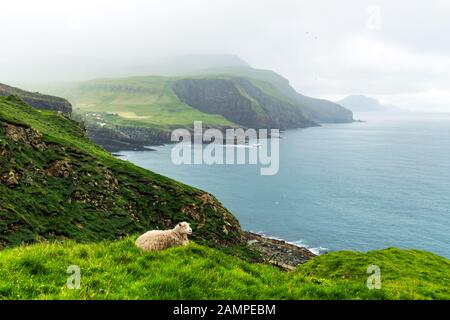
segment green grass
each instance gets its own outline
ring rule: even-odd
[[[292,272],[283,272],[269,265],[249,263],[216,250],[195,244],[154,253],[143,253],[134,246],[134,238],[128,238],[120,241],[79,244],[68,241],[61,243],[43,243],[0,251],[0,267],[2,274],[0,281],[0,298],[5,299],[450,299],[450,261],[427,252],[410,250],[389,249],[365,253],[347,252],[337,252],[317,257]],[[367,268],[371,263],[381,267],[382,287],[379,291],[366,288]],[[81,288],[77,290],[67,289],[66,282],[69,275],[65,272],[70,265],[78,265],[81,271]]]
[[[54,112],[35,110],[16,97],[0,98],[0,250],[0,298],[7,299],[252,299],[450,299],[450,260],[423,251],[390,249],[365,253],[349,252],[336,252],[317,257],[292,272],[286,273],[268,265],[251,263],[246,260],[259,258],[242,244],[238,221],[211,195],[115,158],[88,140],[76,122]],[[153,228],[167,228],[182,220],[190,221],[195,232],[193,238],[197,244],[156,253],[143,253],[133,245],[134,235]],[[81,266],[81,290],[69,290],[66,286],[66,268],[71,265]],[[368,265],[377,265],[381,268],[382,290],[369,290],[366,286]],[[29,130],[40,135],[28,134],[23,137],[26,141],[15,141],[6,132],[7,125]],[[65,161],[70,165],[67,176],[55,176],[46,172],[58,161]],[[4,179],[12,172],[18,175],[17,183],[10,184]],[[45,146],[40,150],[29,142],[37,142]]]
[[[0,248],[39,241],[43,239],[73,239],[79,241],[96,241],[106,239],[118,239],[134,233],[150,229],[172,227],[175,223],[185,220],[191,222],[194,228],[198,229],[196,235],[198,242],[216,246],[226,247],[232,251],[231,247],[240,245],[240,229],[238,221],[212,196],[205,192],[120,160],[89,141],[76,122],[50,111],[40,111],[32,108],[14,97],[0,98],[0,173]],[[14,141],[6,134],[5,125],[32,129],[42,135],[37,141],[46,145],[41,151],[26,143]],[[55,164],[66,162],[69,168],[49,173]],[[18,181],[14,184],[8,183],[7,178],[11,173],[16,175]]]
[[[135,126],[162,129],[170,129],[182,127],[192,127],[194,121],[202,121],[205,125],[214,127],[235,126],[238,125],[220,115],[204,113],[184,103],[173,93],[172,86],[179,79],[218,79],[231,80],[237,76],[245,77],[255,86],[272,97],[290,105],[291,112],[298,112],[293,102],[280,92],[271,82],[281,81],[273,74],[267,71],[241,72],[226,69],[207,74],[171,77],[161,76],[145,76],[109,79],[100,79],[81,82],[56,91],[57,94],[67,97],[73,104],[75,113],[79,116],[83,117],[87,125],[94,125],[97,121],[90,115],[85,115],[94,112],[103,114],[101,122],[106,123],[109,128],[117,126]],[[252,102],[254,108],[254,112],[263,117],[268,117],[267,113],[261,105],[241,88],[237,86],[241,95]],[[106,113],[116,113],[120,116],[111,117]]]
[[[47,104],[60,105],[68,105],[68,101],[62,98],[54,96],[42,94],[37,92],[31,92],[27,91],[0,83],[0,96],[4,96],[6,97],[10,95],[16,95],[22,97],[22,99],[29,99],[33,100],[37,102],[42,102]]]
[[[157,76],[148,76],[144,77],[134,77],[118,79],[102,79],[84,82],[60,92],[73,103],[74,111],[79,114],[90,112],[117,113],[121,116],[107,119],[108,125],[127,125],[156,128],[192,127],[194,121],[202,121],[205,125],[214,126],[235,126],[235,124],[218,115],[204,113],[181,102],[171,89],[176,78]]]

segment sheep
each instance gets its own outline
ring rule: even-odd
[[[138,237],[135,242],[136,246],[144,251],[158,251],[166,249],[173,246],[186,245],[189,243],[187,236],[192,234],[192,230],[188,222],[179,222],[173,229],[169,230],[152,230],[145,233]]]

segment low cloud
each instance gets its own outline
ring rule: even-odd
[[[102,77],[131,66],[145,66],[161,57],[188,54],[236,54],[255,67],[274,70],[289,79],[299,92],[318,97],[340,97],[351,94],[365,94],[420,111],[414,98],[429,97],[439,105],[433,108],[450,110],[450,105],[444,106],[448,100],[446,88],[450,80],[450,43],[447,38],[450,31],[450,1],[435,0],[426,4],[422,1],[354,0],[333,1],[281,0],[242,1],[236,0],[191,0],[187,1],[137,0],[120,1],[100,0],[69,0],[65,1],[47,0],[18,0],[0,2],[2,41],[0,56],[0,81],[16,84],[32,81],[58,81]]]

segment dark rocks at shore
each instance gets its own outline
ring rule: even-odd
[[[139,139],[137,133],[132,136],[128,133],[131,131],[136,132],[140,130],[137,128],[126,130],[122,130],[122,128],[117,129],[113,129],[97,126],[90,126],[85,129],[90,140],[99,145],[109,152],[128,151],[155,151],[147,146],[152,145],[160,145],[168,141],[164,137],[160,137],[157,135],[153,136],[147,132],[147,136],[143,133]],[[144,127],[142,130],[146,130]]]
[[[268,238],[261,235],[245,231],[244,236],[247,241],[247,245],[251,248],[256,250],[261,254],[264,261],[278,267],[283,270],[287,271],[294,270],[297,266],[306,262],[310,259],[315,257],[316,255],[304,247],[300,247],[286,242],[282,240]]]
[[[155,151],[147,146],[157,146],[177,142],[171,140],[171,131],[164,129],[124,126],[119,126],[112,128],[92,125],[85,128],[89,139],[95,143],[101,146],[109,152],[128,151]],[[203,135],[199,138],[204,144],[215,143],[221,143],[226,144],[231,142],[227,140],[226,129],[238,129],[224,126],[213,128],[222,132],[223,136],[223,141],[215,141],[215,137],[208,135],[206,131],[212,127],[202,127]],[[232,143],[237,144],[249,143],[249,136],[245,135],[243,137],[235,135]],[[255,132],[255,138],[279,138],[279,136],[271,136],[269,129],[266,135],[262,136],[260,131]],[[196,136],[193,128],[184,128],[191,133],[191,143],[193,143]],[[245,132],[248,128],[242,128]]]

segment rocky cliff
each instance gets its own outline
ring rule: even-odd
[[[226,67],[203,70],[198,70],[192,75],[208,75],[213,74],[231,77],[241,77],[258,81],[260,85],[271,91],[283,101],[287,101],[292,105],[299,109],[306,118],[311,121],[321,123],[346,123],[353,122],[353,115],[351,111],[336,103],[327,100],[314,98],[303,95],[295,90],[291,85],[289,80],[271,70],[256,69],[249,66],[233,66],[231,67]]]
[[[180,100],[188,105],[206,113],[215,114],[219,114],[231,121],[241,126],[255,128],[276,128],[283,129],[307,127],[317,125],[314,122],[307,119],[302,112],[289,103],[276,98],[267,94],[253,84],[247,79],[239,77],[234,77],[229,79],[214,78],[208,79],[198,79],[192,78],[177,80],[173,85],[173,90]]]
[[[86,129],[90,140],[111,152],[130,150],[136,151],[151,150],[145,146],[159,145],[170,142],[170,132],[148,128],[135,127],[129,126],[120,126],[113,128],[108,128],[97,126],[88,126]]]

